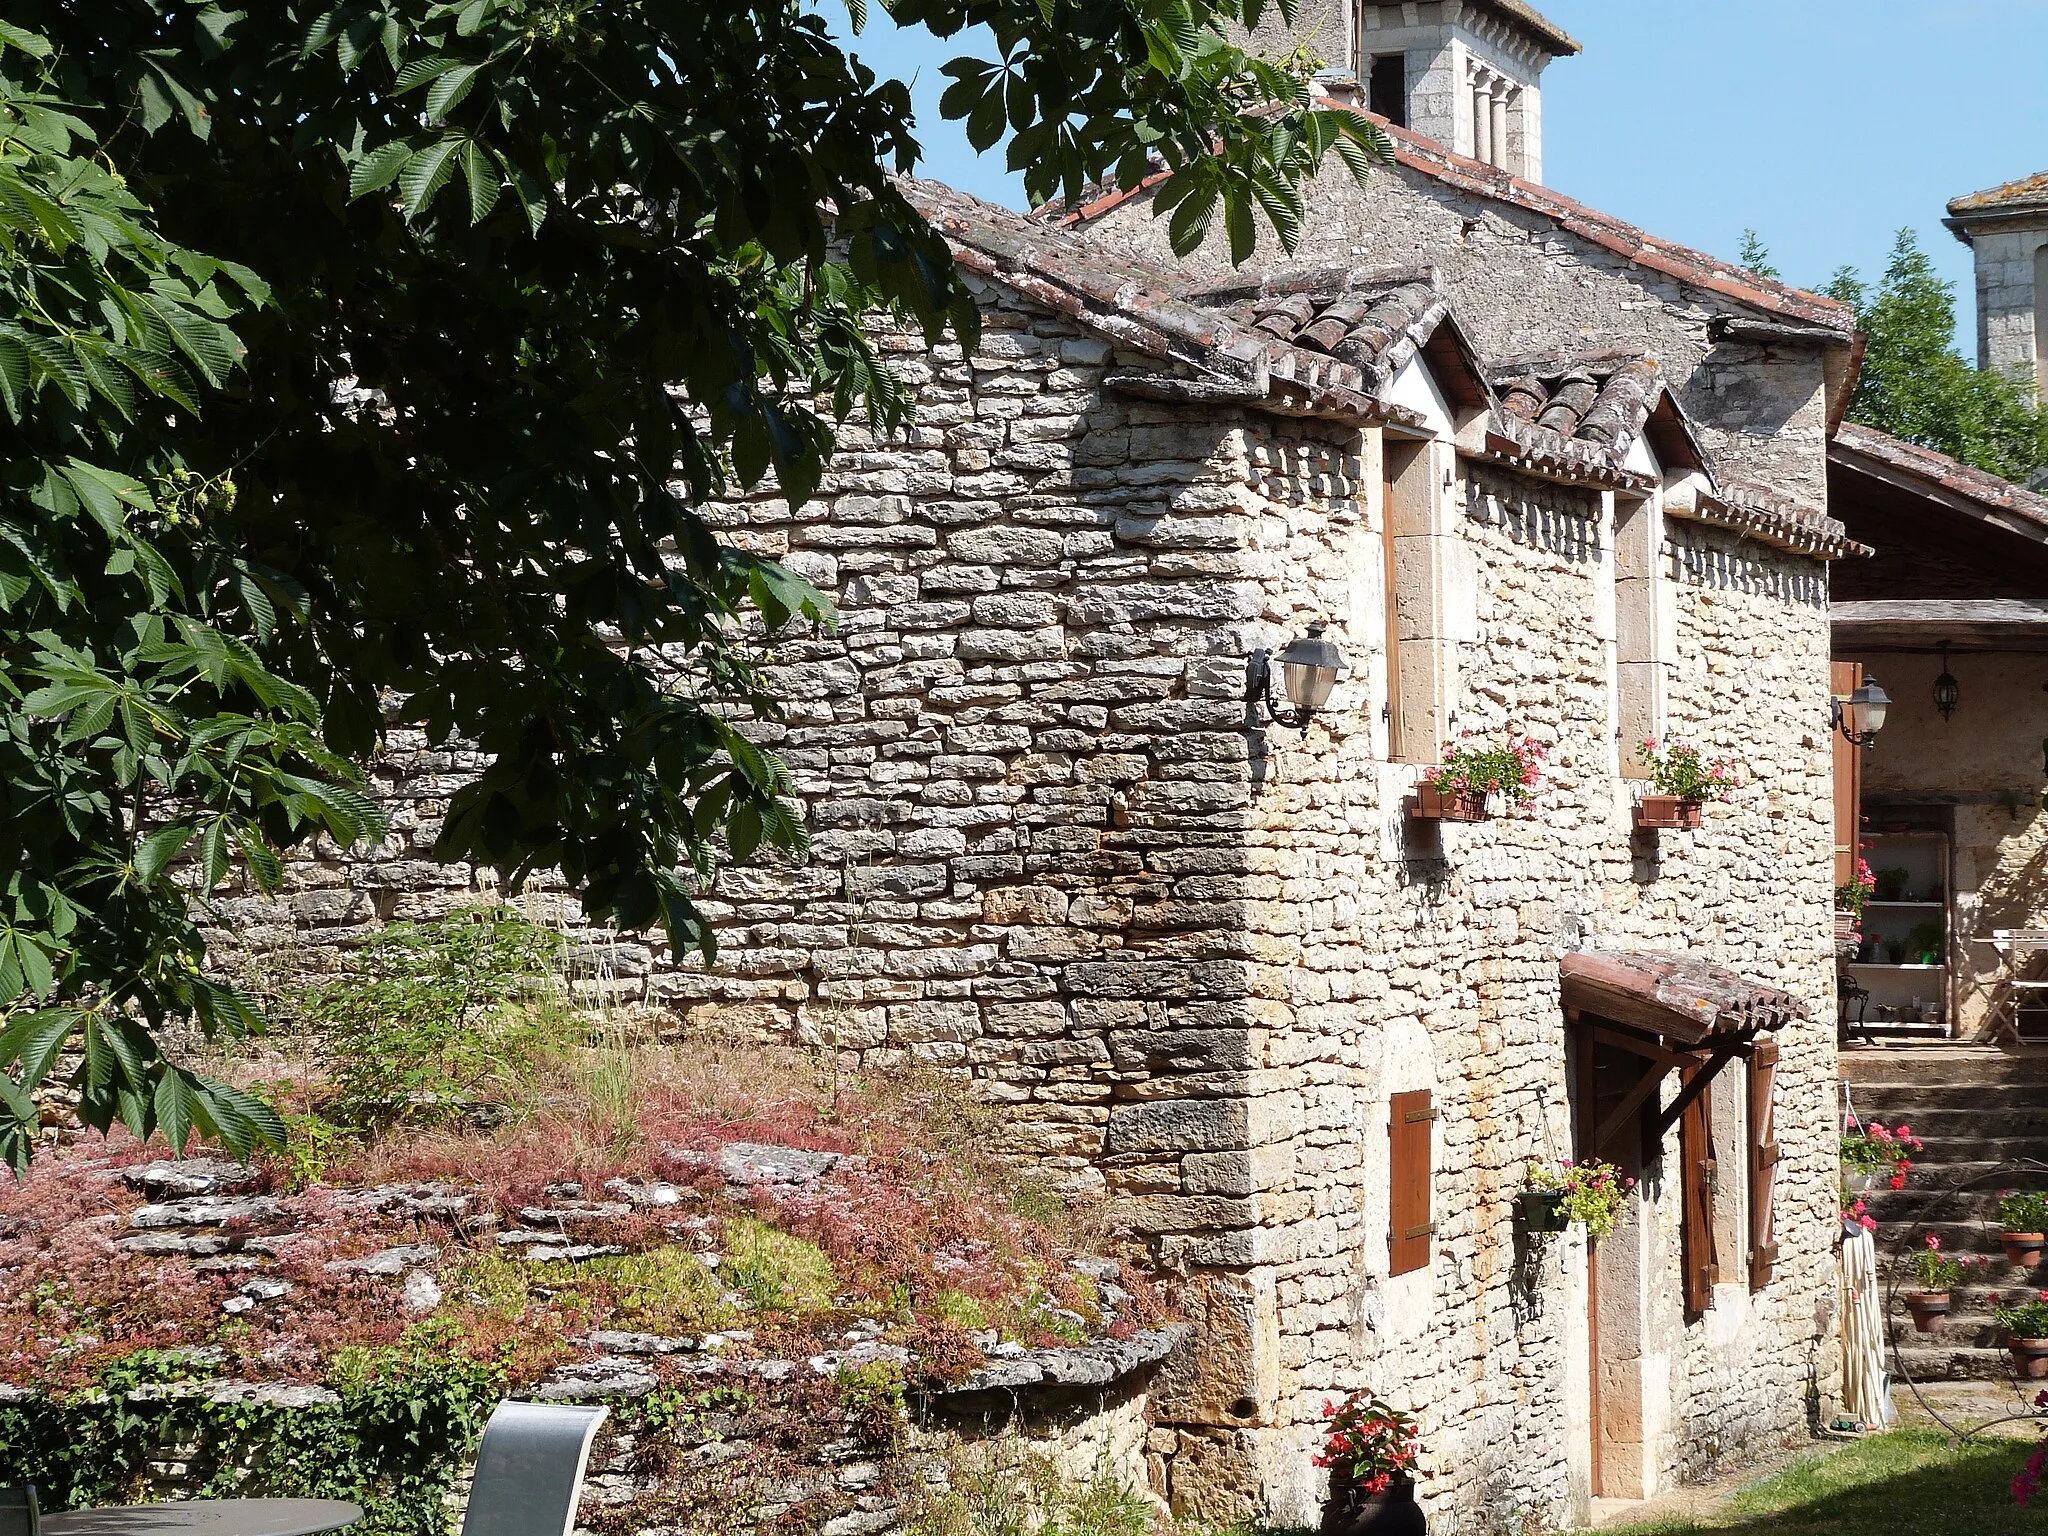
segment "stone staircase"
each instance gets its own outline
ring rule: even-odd
[[[1904,1366],[1915,1381],[2007,1380],[2011,1365],[1991,1312],[2000,1302],[2028,1300],[2048,1288],[2048,1263],[2033,1271],[2017,1270],[2005,1261],[1995,1214],[2000,1190],[2018,1188],[2048,1189],[2048,1048],[1996,1049],[1964,1045],[1844,1047],[1840,1067],[1858,1117],[1894,1127],[1903,1121],[1926,1145],[1902,1192],[1881,1188],[1863,1198],[1880,1225],[1877,1234],[1881,1270],[1935,1233],[1949,1253],[1990,1256],[1992,1263],[1974,1273],[1979,1282],[1955,1290],[1953,1310],[1935,1332],[1918,1333],[1902,1302],[1894,1304],[1889,1322]],[[1912,1284],[1902,1271],[1898,1288]]]

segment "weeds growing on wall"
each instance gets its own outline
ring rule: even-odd
[[[214,1376],[216,1364],[202,1353],[141,1351],[109,1366],[86,1391],[0,1404],[0,1463],[11,1480],[35,1482],[53,1507],[117,1504],[131,1500],[164,1445],[190,1446],[194,1497],[304,1497],[344,1499],[364,1506],[369,1536],[446,1536],[446,1499],[470,1461],[483,1424],[503,1393],[502,1371],[451,1346],[444,1329],[423,1323],[394,1348],[344,1351],[329,1381],[340,1402],[291,1407],[259,1402],[222,1402],[176,1392],[178,1384]],[[140,1386],[155,1386],[160,1394],[138,1403],[130,1395]]]

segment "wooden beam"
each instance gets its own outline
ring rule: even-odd
[[[1592,1038],[1599,1042],[1646,1058],[1657,1063],[1667,1071],[1686,1066],[1704,1064],[1710,1057],[1706,1051],[1673,1052],[1644,1036],[1626,1030],[1605,1028],[1595,1025],[1591,1029]]]
[[[1594,1156],[1601,1156],[1632,1114],[1657,1091],[1667,1073],[1667,1069],[1653,1068],[1647,1070],[1606,1120],[1601,1123],[1595,1135]]]
[[[1704,1066],[1683,1087],[1677,1098],[1660,1112],[1650,1126],[1650,1135],[1653,1141],[1660,1142],[1689,1106],[1705,1092],[1722,1067],[1742,1054],[1747,1041],[1717,1047]]]

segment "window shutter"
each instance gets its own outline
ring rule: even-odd
[[[1771,1280],[1778,1251],[1775,1239],[1773,1199],[1780,1152],[1775,1134],[1774,1083],[1779,1050],[1776,1040],[1759,1039],[1751,1060],[1748,1093],[1750,1180],[1750,1224],[1751,1240],[1749,1284],[1752,1291],[1764,1289]]]
[[[1713,1189],[1715,1178],[1708,1093],[1702,1092],[1683,1111],[1680,1128],[1680,1156],[1683,1167],[1683,1256],[1686,1309],[1691,1314],[1703,1313],[1710,1305],[1718,1271],[1714,1240]],[[1682,1074],[1682,1081],[1689,1084],[1701,1068],[1687,1068]]]
[[[1835,885],[1849,884],[1855,877],[1860,829],[1860,798],[1864,750],[1851,745],[1838,729],[1830,731],[1833,747],[1834,851]],[[1863,666],[1855,662],[1832,662],[1831,683],[1833,695],[1846,698],[1863,682]]]
[[[1431,1257],[1431,1238],[1434,1230],[1431,1195],[1432,1171],[1431,1163],[1432,1127],[1436,1115],[1429,1090],[1391,1095],[1390,1152],[1390,1276],[1428,1267]]]

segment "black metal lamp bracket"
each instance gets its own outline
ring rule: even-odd
[[[1256,649],[1248,655],[1246,703],[1263,703],[1270,718],[1277,725],[1298,730],[1306,735],[1314,711],[1283,709],[1277,704],[1273,693],[1270,655],[1266,649]]]

